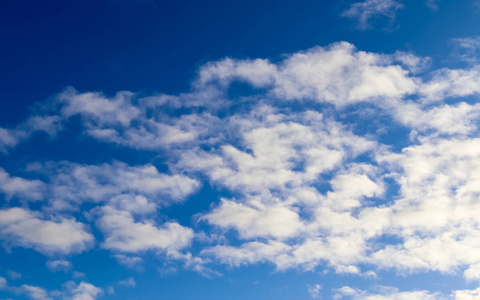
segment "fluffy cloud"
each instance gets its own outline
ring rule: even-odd
[[[148,250],[178,250],[187,247],[191,242],[194,236],[193,231],[174,222],[168,222],[159,227],[151,220],[145,220],[141,222],[135,222],[132,216],[127,211],[121,211],[108,207],[104,207],[103,211],[104,215],[98,220],[97,225],[104,234],[105,238],[103,245],[104,248],[124,252],[136,252]]]
[[[60,218],[57,220],[45,220],[39,217],[37,213],[20,208],[12,208],[0,210],[0,236],[7,244],[32,248],[44,253],[64,253],[79,252],[84,250],[92,244],[94,240],[93,236],[86,231],[85,225],[72,219]]]
[[[7,201],[13,197],[18,197],[23,199],[34,200],[43,200],[43,192],[45,189],[45,184],[38,180],[28,180],[20,177],[10,176],[4,169],[0,168],[0,192],[6,195]]]
[[[45,191],[49,198],[49,202],[54,210],[69,210],[76,209],[78,205],[84,202],[111,202],[112,206],[135,213],[143,214],[155,211],[158,204],[166,204],[183,200],[199,188],[200,183],[196,180],[180,174],[169,175],[159,172],[157,168],[150,164],[135,166],[131,166],[117,161],[111,164],[91,165],[83,165],[66,162],[58,163],[51,163],[42,164],[31,164],[28,169],[34,173],[45,174],[50,177],[50,182]]]
[[[406,60],[406,56],[389,56],[357,51],[354,46],[343,41],[326,48],[316,47],[304,52],[299,52],[289,56],[282,62],[274,64],[264,60],[237,60],[227,59],[208,64],[200,69],[197,85],[202,86],[210,82],[214,82],[226,85],[234,80],[245,81],[256,87],[267,87],[271,90],[271,94],[276,97],[289,100],[298,99],[312,99],[322,102],[332,103],[339,107],[349,104],[370,100],[376,98],[392,98],[401,97],[415,92],[417,87],[414,79],[410,78],[407,71],[399,65],[392,64],[393,60],[403,61],[410,69],[423,61]]]
[[[95,286],[89,283],[84,282],[82,281],[81,283],[75,286],[75,284],[69,285],[69,291],[71,294],[71,299],[74,300],[94,300],[103,293],[102,289]]]
[[[39,287],[28,285],[22,285],[20,289],[32,299],[37,300],[54,300],[48,294],[48,292],[44,289]]]

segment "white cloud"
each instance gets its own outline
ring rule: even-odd
[[[31,200],[42,200],[45,187],[44,183],[38,180],[29,180],[19,177],[10,176],[4,169],[0,168],[0,192],[5,194],[8,201],[13,197],[17,197],[26,199]]]
[[[141,257],[135,256],[128,256],[121,254],[116,254],[118,255],[114,255],[115,259],[121,264],[126,266],[130,268],[133,268],[139,266],[142,262],[143,261]]]
[[[14,128],[10,129],[0,128],[0,152],[7,153],[7,150],[12,148],[22,141],[26,140],[36,132],[42,132],[46,133],[50,138],[55,137],[57,133],[62,127],[61,122],[61,118],[58,116],[32,116],[25,121]]]
[[[157,150],[170,171],[165,174],[151,164],[132,166],[116,161],[110,164],[84,165],[69,162],[30,164],[27,170],[48,177],[48,183],[11,176],[0,168],[0,189],[9,197],[48,199],[41,211],[53,215],[78,210],[85,201],[96,208],[83,215],[104,234],[103,248],[111,250],[120,264],[138,268],[146,251],[155,251],[183,263],[186,268],[208,274],[207,264],[212,261],[234,266],[271,262],[279,270],[294,268],[311,270],[322,264],[340,274],[369,275],[362,267],[392,268],[402,271],[435,271],[450,273],[465,268],[464,279],[479,280],[480,236],[478,217],[480,189],[480,143],[477,137],[480,106],[457,98],[479,94],[479,68],[474,66],[467,69],[442,69],[420,78],[428,64],[428,59],[401,52],[390,55],[361,52],[348,43],[339,43],[326,47],[319,47],[289,55],[282,61],[224,59],[201,67],[192,93],[175,96],[164,95],[142,98],[126,91],[109,98],[99,93],[84,93],[68,90],[59,96],[60,113],[64,122],[74,122],[78,114],[86,134],[103,141],[139,150]],[[86,249],[94,240],[84,225],[70,218],[47,218],[22,208],[0,209],[0,234],[9,244],[33,248],[44,253],[62,252],[66,254]],[[239,238],[230,243],[227,236],[197,240],[209,243],[196,254],[185,251],[194,240],[194,230],[173,221],[159,221],[155,213],[165,205],[182,201],[199,189],[200,179],[208,181],[224,198],[194,218],[205,222],[203,237],[214,237],[233,229]],[[238,111],[222,111],[210,102],[227,97],[229,85],[234,81],[242,81],[262,90],[259,96],[241,99]],[[345,287],[338,290],[338,296],[356,299],[433,299],[437,294],[425,291],[403,292],[387,290],[377,294]],[[389,132],[390,126],[410,132],[404,137],[411,145],[381,145],[381,131]],[[56,122],[32,117],[26,124],[54,135]],[[13,131],[0,131],[0,137],[12,146],[17,142]],[[85,283],[81,289],[99,292],[77,292],[90,299],[101,293]],[[395,237],[397,243],[385,244],[382,237]],[[366,133],[364,127],[379,125]]]
[[[478,63],[479,59],[480,41],[480,36],[471,36],[473,37],[455,38],[451,40],[452,45],[453,43],[454,49],[453,58],[457,60],[466,62],[470,64],[474,64]]]
[[[474,290],[460,290],[454,291],[453,295],[455,300],[472,300],[479,299],[480,297],[480,288],[478,288]]]
[[[316,285],[310,286],[308,288],[308,292],[313,299],[321,299],[321,294],[320,292],[322,288],[322,286],[318,284],[314,284]]]
[[[286,253],[290,251],[291,247],[281,242],[269,241],[268,243],[254,242],[245,243],[238,247],[227,246],[219,245],[203,250],[201,254],[212,255],[218,259],[222,263],[237,267],[243,265],[254,264],[260,262],[271,261],[277,264],[277,267],[282,264],[281,259],[286,257]]]
[[[20,208],[12,208],[0,210],[0,237],[12,245],[32,248],[44,253],[70,253],[83,251],[93,243],[94,239],[92,235],[85,231],[85,225],[72,219],[60,218],[52,221],[48,220],[44,220],[38,217],[39,214]]]
[[[356,50],[354,46],[345,42],[340,42],[324,48],[316,47],[303,52],[298,52],[289,56],[282,62],[275,64],[263,60],[259,63],[253,63],[249,60],[235,60],[227,59],[209,64],[200,69],[197,85],[201,86],[213,82],[225,85],[234,80],[245,81],[256,87],[269,87],[273,96],[288,100],[301,99],[312,99],[322,102],[331,103],[339,107],[354,103],[366,101],[376,98],[392,98],[401,97],[415,92],[417,87],[415,80],[408,77],[408,72],[399,65],[392,64],[393,59],[402,62],[410,69],[417,67],[422,61],[414,62],[412,57],[398,54],[391,56],[374,54]]]
[[[363,30],[367,29],[371,27],[370,21],[379,17],[384,17],[388,18],[392,23],[395,19],[397,10],[404,8],[403,4],[401,2],[394,0],[366,0],[362,2],[357,2],[351,5],[350,8],[342,13],[342,16],[350,18],[356,20],[358,23],[358,28]]]
[[[295,236],[304,227],[297,213],[287,207],[280,205],[274,205],[268,206],[264,205],[259,201],[251,201],[251,206],[247,206],[226,200],[223,200],[220,206],[213,211],[209,213],[204,217],[209,223],[224,227],[232,227],[236,229],[242,238],[250,238],[268,236],[279,238],[286,238]]]
[[[51,300],[54,299],[50,297],[45,289],[39,287],[28,285],[22,285],[20,289],[32,299],[37,300]]]
[[[335,294],[334,299],[343,299],[366,300],[443,300],[448,299],[439,293],[433,293],[429,291],[415,291],[401,292],[397,289],[392,287],[383,287],[381,286],[377,288],[379,291],[375,293],[370,292],[352,288],[347,286],[343,287],[335,290]]]
[[[109,202],[112,206],[138,214],[147,214],[155,211],[158,203],[164,205],[172,202],[181,201],[199,188],[200,184],[197,180],[178,174],[169,175],[159,172],[157,168],[150,164],[135,166],[131,166],[117,161],[111,164],[93,165],[82,165],[63,162],[65,163],[48,163],[44,165],[31,165],[29,170],[42,172],[53,168],[48,189],[50,203],[55,210],[71,209],[86,201],[101,202]]]
[[[431,80],[423,84],[423,85],[420,89],[420,94],[425,97],[425,101],[440,101],[446,98],[457,97],[462,97],[480,93],[479,83],[480,83],[480,66],[473,66],[472,68],[466,69],[442,69],[434,72]]]
[[[127,211],[121,211],[108,207],[104,207],[103,210],[104,215],[98,220],[97,225],[105,236],[105,240],[102,245],[104,248],[124,252],[136,252],[148,250],[175,250],[184,248],[190,245],[194,235],[192,230],[182,226],[174,222],[168,222],[159,227],[151,220],[146,220],[139,222],[135,222],[132,216]]]
[[[7,282],[5,278],[0,276],[0,289],[4,289],[7,285]]]
[[[122,280],[118,282],[118,285],[127,287],[131,287],[132,288],[136,286],[136,282],[133,277],[131,277],[125,280]]]
[[[83,282],[83,281],[78,284],[79,285],[71,284],[73,285],[68,285],[69,293],[71,294],[71,298],[68,299],[77,300],[93,300],[97,299],[98,296],[102,295],[103,291],[102,289],[95,286],[89,283]]]
[[[47,261],[46,266],[52,271],[57,272],[61,271],[62,272],[69,272],[72,267],[72,265],[70,261],[62,260],[50,260],[52,261]]]
[[[57,96],[58,101],[64,105],[61,109],[61,114],[67,118],[78,114],[84,116],[88,126],[103,125],[112,125],[129,126],[132,120],[136,118],[141,113],[139,109],[132,105],[133,94],[129,92],[118,92],[114,99],[109,99],[100,93],[85,93],[81,94],[72,88],[68,88],[62,93]]]

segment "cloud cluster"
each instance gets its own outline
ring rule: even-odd
[[[71,162],[31,162],[22,171],[28,178],[10,175],[12,170],[0,169],[0,190],[12,204],[0,210],[0,236],[8,246],[28,247],[49,255],[76,253],[87,249],[95,242],[88,226],[104,234],[99,247],[109,250],[121,264],[137,267],[145,252],[153,252],[183,263],[187,267],[205,274],[207,264],[223,263],[231,266],[270,263],[280,270],[292,268],[311,270],[320,267],[329,268],[340,274],[374,274],[371,269],[385,268],[402,272],[429,271],[452,273],[462,269],[466,280],[480,280],[478,202],[480,194],[480,141],[477,137],[480,106],[462,97],[478,97],[479,67],[474,65],[464,69],[444,69],[427,72],[428,60],[408,53],[380,54],[359,51],[350,43],[342,42],[292,54],[277,62],[261,59],[225,59],[207,64],[200,68],[190,93],[144,97],[122,91],[111,97],[91,92],[83,93],[69,89],[59,94],[49,115],[33,117],[29,120],[58,120],[57,130],[69,130],[67,125],[78,125],[82,137],[134,151],[161,161],[164,170],[150,163],[136,165],[118,161],[91,164]],[[167,205],[189,205],[187,198],[201,189],[202,184],[211,186],[217,194],[209,209],[196,214],[189,225],[160,215]],[[341,288],[337,296],[358,299],[438,299],[438,295],[427,291],[401,292],[390,290],[379,296],[350,288]],[[84,283],[69,289],[76,299],[94,299],[101,291]],[[236,81],[251,86],[256,93],[229,97],[230,88]],[[71,213],[80,211],[87,204],[91,206],[81,219],[74,219]],[[385,12],[400,8],[397,1],[385,1]],[[29,209],[32,200],[43,200],[40,210]],[[354,6],[367,10],[377,9],[378,1],[368,1],[370,6]],[[60,259],[52,259],[51,269],[67,265]],[[43,295],[41,290],[25,288],[28,293]],[[310,293],[317,298],[320,287],[313,286]],[[476,291],[456,291],[460,298]],[[14,135],[12,130],[3,129],[2,136]],[[13,152],[17,139],[6,146]],[[49,131],[38,124],[35,130]]]

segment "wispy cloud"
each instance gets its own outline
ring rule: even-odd
[[[396,17],[396,11],[405,7],[401,2],[394,0],[367,0],[363,2],[357,2],[351,5],[349,9],[345,10],[342,14],[342,16],[350,18],[357,21],[359,29],[363,30],[367,29],[371,27],[371,21],[378,18],[387,18],[391,25]]]

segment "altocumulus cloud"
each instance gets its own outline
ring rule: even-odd
[[[123,264],[133,266],[142,262],[142,255],[153,253],[205,274],[220,263],[233,267],[262,263],[272,264],[276,269],[314,270],[321,266],[340,274],[375,275],[372,269],[391,269],[404,273],[433,271],[452,274],[461,269],[466,280],[480,280],[480,234],[478,217],[480,189],[480,141],[477,137],[480,106],[463,99],[480,93],[480,66],[470,65],[464,69],[428,70],[428,59],[407,53],[381,54],[359,51],[352,44],[342,42],[291,54],[277,62],[261,59],[224,59],[206,64],[199,69],[190,92],[177,95],[154,95],[146,97],[124,91],[110,97],[98,92],[79,92],[70,87],[58,94],[53,104],[46,105],[45,114],[33,116],[17,127],[0,129],[1,150],[6,155],[39,131],[53,137],[75,125],[84,139],[121,149],[153,154],[163,160],[165,171],[152,164],[135,164],[118,161],[89,164],[65,161],[31,161],[19,171],[0,169],[0,189],[9,201],[0,211],[0,236],[7,245],[31,248],[49,256],[73,254],[92,249],[95,244],[109,251]],[[440,299],[444,298],[469,299],[479,294],[477,290],[458,290],[447,296],[430,291],[402,292],[385,286],[376,294],[346,286],[335,290],[337,299]],[[198,212],[191,223],[170,218],[162,211],[172,205],[191,205],[187,199],[207,184],[221,192],[206,211]],[[389,0],[380,7],[376,1],[355,4],[346,14],[367,22],[374,10],[390,17],[402,4]],[[99,287],[83,282],[79,284],[68,283],[62,293],[74,299],[94,299],[103,292]],[[33,297],[47,299],[59,296],[38,287],[22,286],[23,291]],[[234,82],[251,86],[257,92],[234,97],[228,92]],[[406,133],[392,143],[388,131],[399,128]],[[311,296],[319,297],[320,285],[310,287]],[[73,214],[89,206],[83,218]],[[385,236],[395,237],[395,243],[385,242]],[[102,233],[95,239],[91,230]]]

